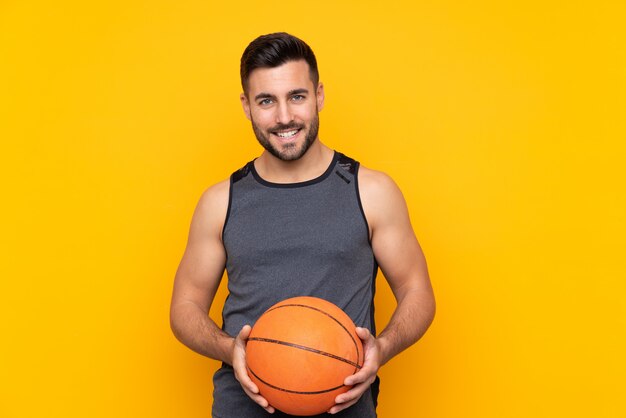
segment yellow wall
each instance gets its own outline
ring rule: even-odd
[[[405,193],[416,232],[426,254],[438,303],[437,319],[423,340],[383,368],[380,417],[626,417],[624,390],[626,340],[624,180],[626,126],[626,7],[622,1],[448,1],[319,2],[101,1],[30,2],[5,0],[0,5],[0,177],[2,181],[0,316],[0,417],[208,417],[215,362],[194,354],[175,340],[168,327],[168,308],[173,276],[183,251],[192,211],[201,192],[261,152],[239,105],[238,59],[249,41],[260,34],[284,29],[307,40],[317,53],[327,97],[319,134],[327,144],[393,176]],[[381,279],[377,298],[379,327],[391,316],[393,298]]]

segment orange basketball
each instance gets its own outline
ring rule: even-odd
[[[363,364],[363,348],[352,321],[345,312],[330,302],[314,297],[295,297],[278,303],[270,308],[258,319],[251,332],[247,343],[246,354],[248,373],[250,377],[258,387],[261,395],[275,408],[291,415],[315,415],[325,412],[334,405],[336,396],[351,389],[343,384],[344,379],[359,370]]]

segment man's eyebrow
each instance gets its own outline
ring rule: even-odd
[[[297,89],[291,90],[288,92],[288,96],[290,96],[300,94],[308,94],[309,90],[305,88],[299,88]],[[269,98],[270,99],[274,99],[277,97],[274,95],[269,93],[263,92],[262,92],[258,94],[254,98],[256,102],[256,100]]]
[[[288,94],[289,96],[298,94],[307,93],[307,94],[309,93],[308,89],[302,88],[298,88],[300,89],[290,90]]]
[[[268,98],[274,99],[275,97],[275,96],[269,93],[261,92],[255,96],[255,100],[263,99]]]

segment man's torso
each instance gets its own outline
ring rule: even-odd
[[[283,184],[271,183],[261,179],[251,162],[232,175],[228,210],[223,232],[223,241],[226,251],[229,295],[225,303],[223,313],[223,330],[234,337],[246,323],[252,325],[267,308],[284,299],[296,296],[316,296],[334,303],[345,311],[358,326],[365,327],[375,334],[373,315],[373,304],[375,276],[378,267],[370,245],[368,225],[360,201],[358,189],[358,163],[336,152],[332,162],[321,176],[303,183]],[[213,415],[220,418],[266,416],[265,411],[249,399],[236,381],[229,367],[222,367],[214,377],[215,389]],[[375,398],[369,390],[358,404],[346,410],[342,417],[375,417]]]

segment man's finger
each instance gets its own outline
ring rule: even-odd
[[[376,374],[375,369],[371,368],[366,368],[364,367],[358,372],[345,378],[344,381],[344,385],[349,386],[353,386],[358,384],[365,383],[371,384],[375,379]]]
[[[361,339],[361,340],[365,341],[371,337],[371,334],[367,328],[360,327],[356,327],[356,330],[357,334]]]
[[[328,412],[331,414],[335,414],[355,404],[358,400],[358,399],[351,401],[347,403],[338,404],[332,407]]]
[[[359,399],[365,391],[369,388],[370,384],[368,383],[362,383],[352,387],[350,390],[337,396],[335,400],[336,404],[343,404],[350,401],[355,400],[355,401]]]
[[[249,397],[256,403],[262,407],[268,412],[270,413],[274,413],[274,409],[265,398],[260,395],[252,393],[246,390],[244,386],[244,390]]]
[[[237,371],[235,374],[236,379],[244,388],[244,390],[250,391],[250,392],[255,394],[259,393],[259,390],[255,383],[251,380],[247,374],[248,373],[242,373]]]
[[[250,392],[252,394],[258,394],[259,390],[255,383],[250,379],[246,369],[245,349],[246,341],[251,331],[251,327],[248,325],[244,325],[236,338],[235,351],[234,356],[237,358],[232,362],[236,380],[239,382],[246,392]]]
[[[240,341],[246,341],[251,331],[251,326],[249,325],[244,325],[239,333],[237,337]]]

